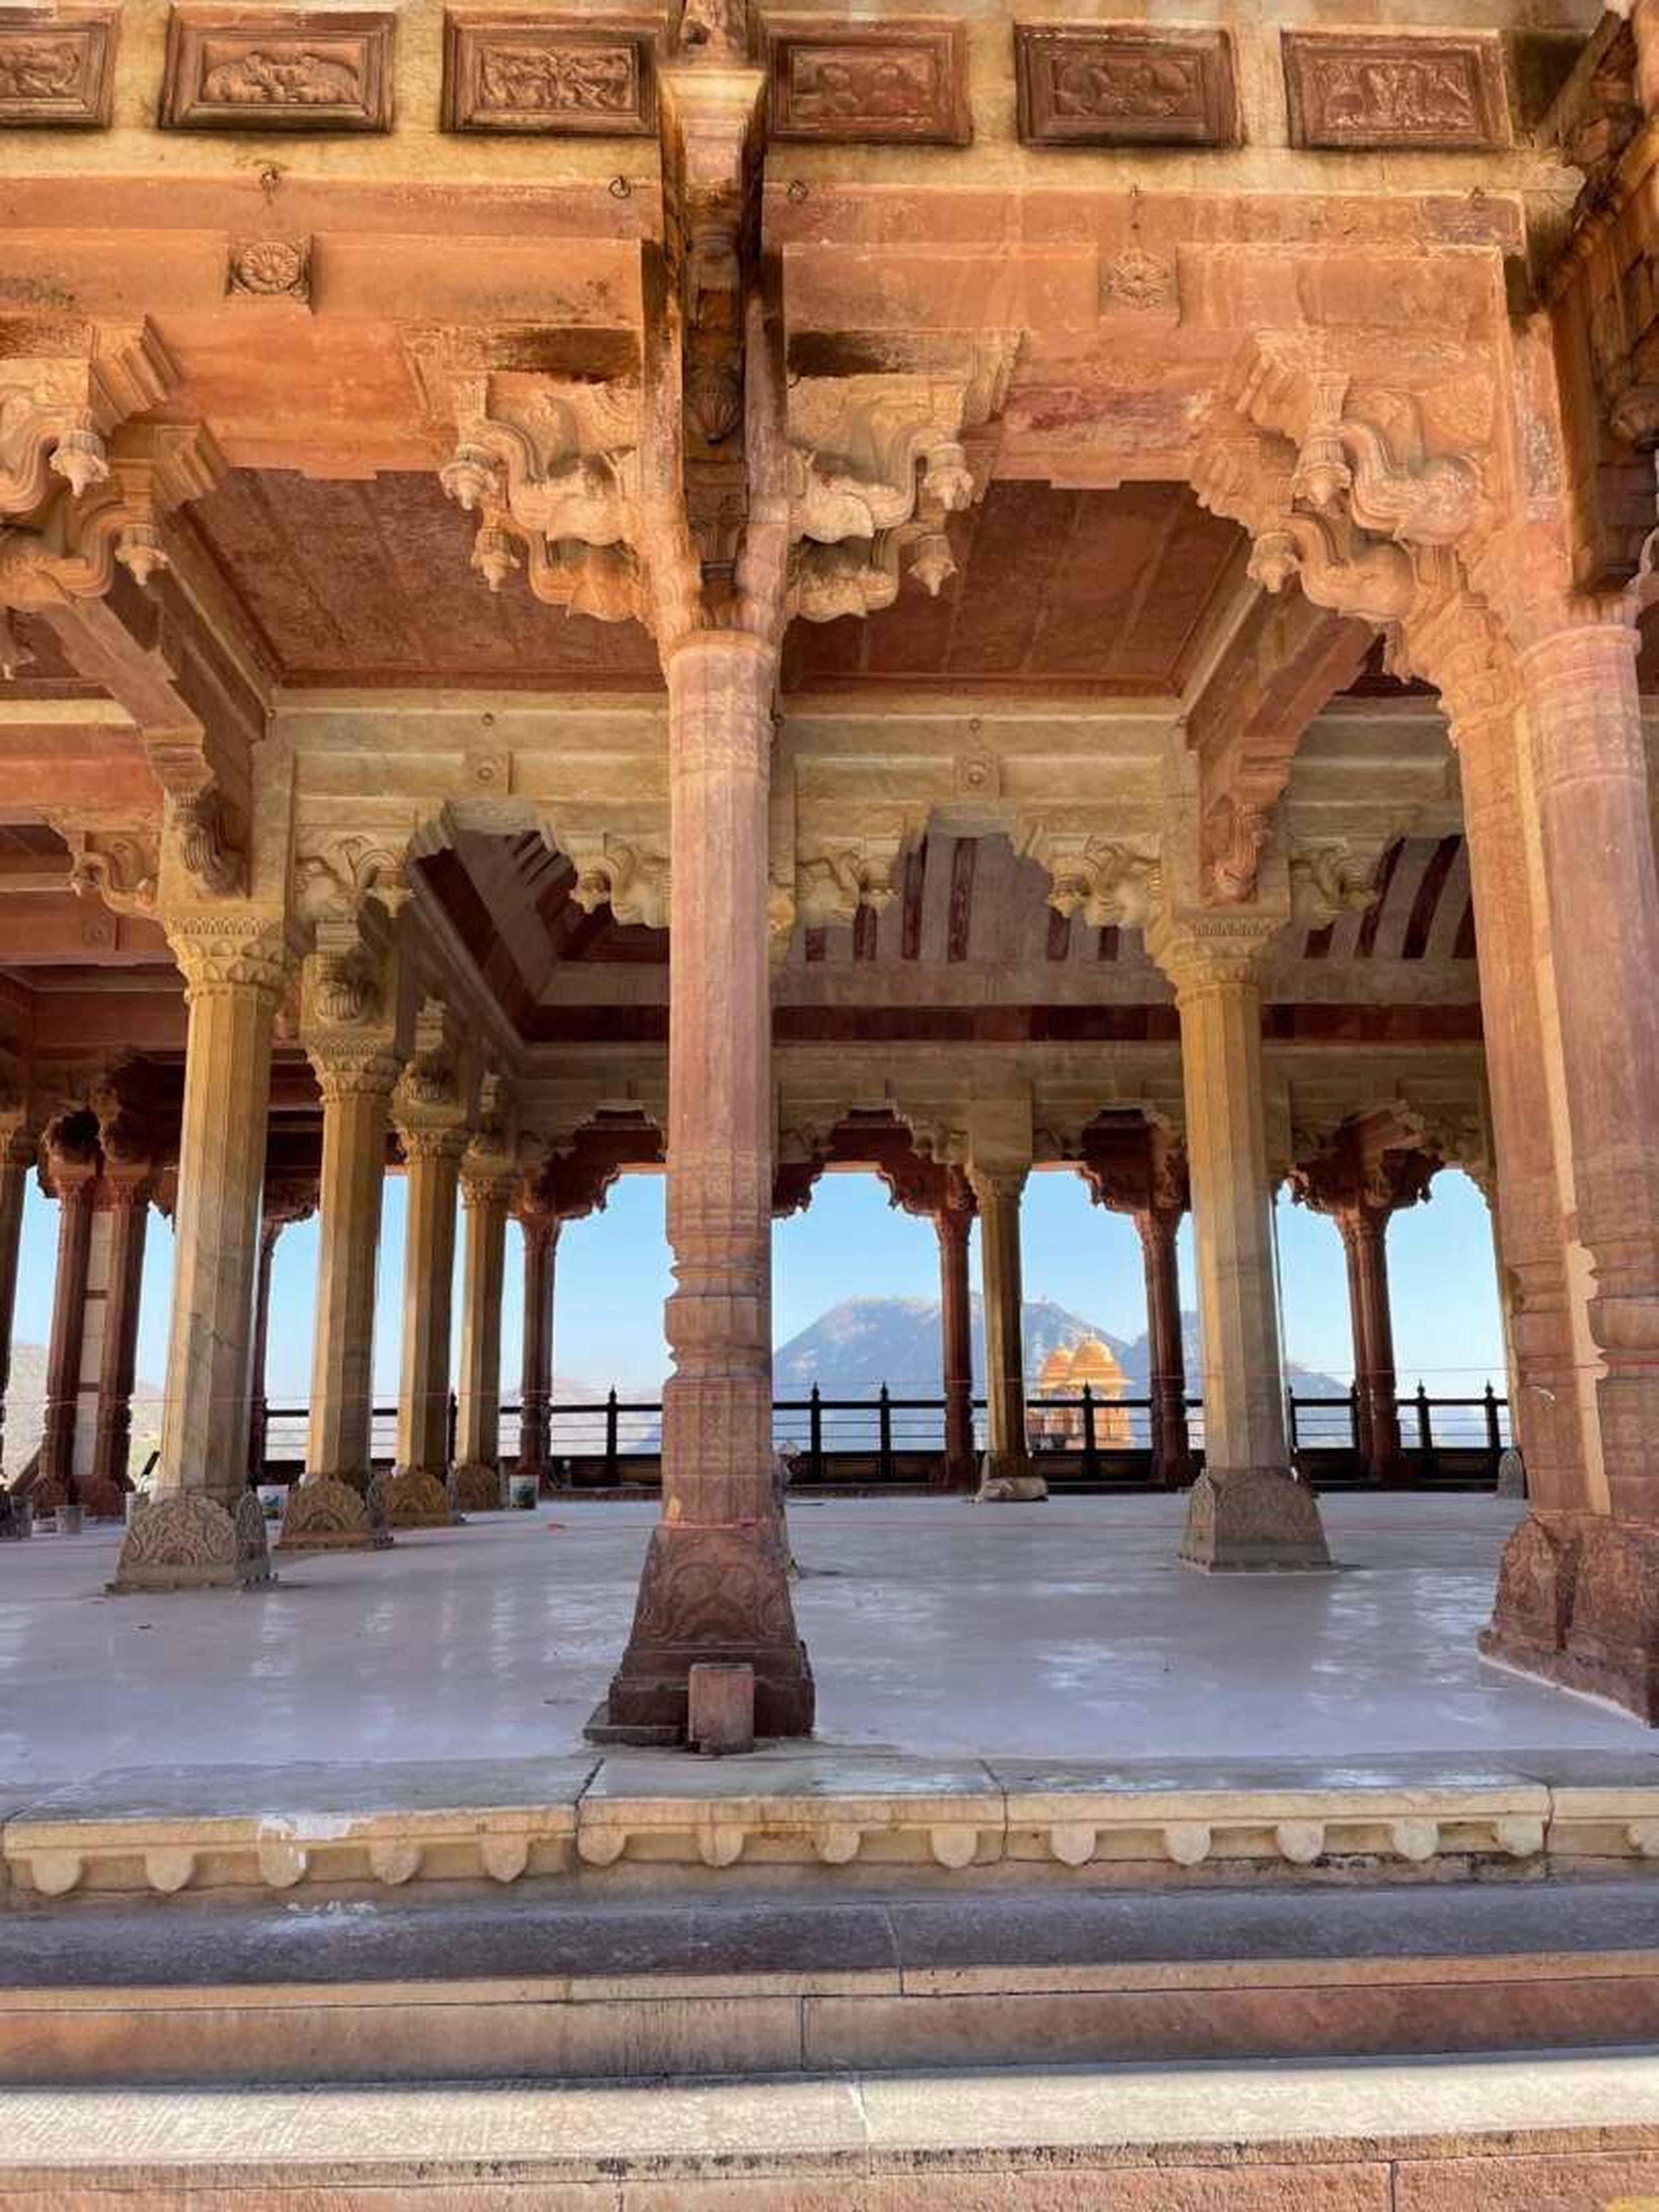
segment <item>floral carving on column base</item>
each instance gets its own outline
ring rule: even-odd
[[[289,1490],[277,1550],[315,1550],[384,1548],[392,1545],[379,1492],[368,1498],[350,1482],[340,1477],[325,1475],[306,1479]]]
[[[707,1662],[751,1665],[755,1672],[755,1724],[757,1736],[786,1737],[811,1734],[816,1697],[810,1662],[797,1631],[789,1588],[789,1562],[781,1519],[717,1527],[660,1523],[653,1532],[643,1572],[629,1643],[608,1696],[586,1732],[596,1741],[658,1743],[684,1739],[690,1667]]]
[[[1480,1638],[1482,1654],[1498,1663],[1615,1703],[1651,1726],[1659,1724],[1659,1531],[1603,1518],[1559,1529],[1530,1516],[1513,1534],[1504,1553],[1492,1620]]]
[[[233,1506],[200,1492],[162,1495],[139,1507],[123,1545],[111,1593],[156,1592],[198,1589],[252,1588],[274,1582],[264,1519],[257,1498],[250,1491],[240,1493]]]
[[[507,1504],[505,1478],[501,1469],[477,1461],[457,1465],[451,1477],[448,1492],[458,1513],[496,1511]]]
[[[1314,1494],[1286,1471],[1267,1467],[1203,1471],[1194,1484],[1178,1558],[1183,1565],[1205,1572],[1330,1569],[1332,1565]]]
[[[386,1480],[381,1492],[386,1526],[392,1529],[453,1526],[459,1522],[443,1477],[424,1469],[398,1468]]]

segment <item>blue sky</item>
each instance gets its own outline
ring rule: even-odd
[[[1396,1344],[1402,1391],[1423,1381],[1433,1395],[1472,1395],[1490,1377],[1503,1389],[1502,1350],[1489,1217],[1480,1194],[1460,1174],[1438,1176],[1430,1203],[1395,1217],[1389,1236]],[[605,1212],[566,1226],[558,1248],[555,1364],[559,1376],[599,1386],[655,1386],[667,1364],[659,1318],[670,1281],[659,1175],[627,1175],[616,1184]],[[937,1297],[937,1246],[930,1223],[891,1208],[872,1175],[826,1176],[808,1209],[775,1231],[775,1340],[781,1344],[840,1300],[872,1294]],[[1131,1222],[1091,1205],[1080,1178],[1064,1171],[1032,1176],[1024,1208],[1026,1295],[1048,1297],[1121,1338],[1136,1338],[1146,1328],[1139,1247]],[[1331,1222],[1283,1200],[1278,1215],[1286,1345],[1291,1358],[1346,1379],[1352,1368],[1346,1280],[1339,1235]],[[287,1230],[278,1245],[273,1285],[270,1387],[273,1400],[306,1395],[317,1254],[315,1220]],[[50,1326],[57,1209],[30,1181],[15,1332],[19,1340],[45,1344]],[[387,1179],[376,1350],[377,1393],[396,1391],[404,1184]],[[156,1385],[164,1379],[172,1231],[152,1213],[146,1261],[138,1373]],[[503,1373],[515,1391],[520,1360],[520,1243],[510,1228]],[[1190,1231],[1182,1230],[1183,1297],[1193,1304]]]

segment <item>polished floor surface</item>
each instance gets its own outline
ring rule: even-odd
[[[1098,1498],[985,1509],[940,1499],[796,1501],[791,1510],[799,1615],[817,1673],[820,1737],[828,1744],[936,1755],[1203,1759],[1536,1750],[1645,1751],[1649,1733],[1612,1709],[1531,1684],[1480,1662],[1474,1639],[1490,1607],[1498,1553],[1518,1509],[1491,1498],[1401,1496],[1323,1500],[1336,1573],[1206,1579],[1174,1565],[1181,1500]],[[113,1529],[0,1547],[0,1785],[74,1779],[113,1765],[516,1758],[572,1752],[625,1639],[652,1506],[605,1501],[476,1518],[464,1528],[404,1536],[390,1552],[282,1560],[277,1586],[254,1595],[104,1595],[119,1537]]]

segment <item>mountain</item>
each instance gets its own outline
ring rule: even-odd
[[[884,1382],[895,1395],[936,1396],[939,1393],[942,1352],[939,1304],[920,1298],[873,1297],[848,1300],[834,1307],[774,1352],[775,1391],[781,1398],[805,1396],[815,1382],[825,1397],[873,1396]],[[1128,1341],[1045,1298],[1025,1302],[1023,1317],[1024,1370],[1032,1385],[1051,1351],[1097,1337],[1117,1357],[1129,1382],[1129,1395],[1144,1395],[1150,1370],[1150,1342],[1146,1334]],[[1345,1395],[1348,1384],[1291,1362],[1288,1378],[1299,1395]],[[982,1389],[985,1362],[981,1302],[976,1295],[971,1302],[975,1386]],[[1198,1316],[1182,1315],[1188,1376],[1200,1370]]]
[[[20,1474],[39,1447],[44,1422],[47,1348],[37,1344],[19,1341],[13,1345],[5,1406],[3,1436],[3,1466],[7,1479]],[[132,1449],[131,1463],[136,1474],[160,1442],[162,1393],[155,1384],[141,1379],[135,1383],[132,1402]]]

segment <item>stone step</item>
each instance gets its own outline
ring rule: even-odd
[[[809,1899],[743,1893],[594,1904],[556,1901],[548,1889],[242,1904],[212,1898],[19,1908],[0,1917],[0,2082],[40,2085],[432,2082],[459,2079],[746,2075],[900,2069],[1376,2057],[1659,2044],[1659,1879],[1635,1875],[1615,1881],[1440,1885],[1403,1889],[1040,1893],[988,1890]]]
[[[1389,2062],[852,2075],[724,2082],[528,2083],[454,2086],[156,2090],[0,2091],[0,2212],[129,2212],[138,2205],[174,2212],[389,2212],[416,2203],[448,2212],[1643,2212],[1659,2195],[1659,2058],[1625,2052]]]

